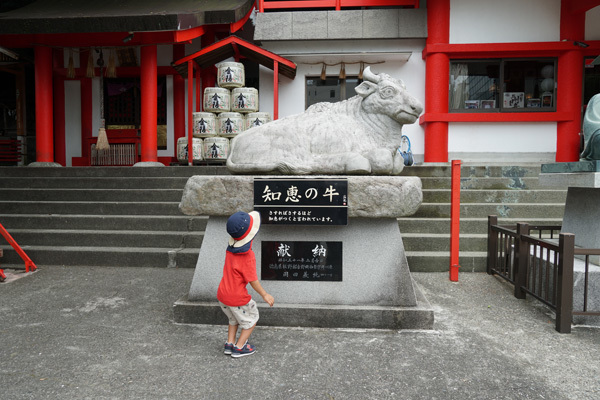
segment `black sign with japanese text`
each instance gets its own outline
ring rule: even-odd
[[[261,280],[321,281],[342,281],[342,242],[315,241],[263,241],[261,248]]]
[[[254,209],[261,213],[261,223],[266,224],[293,225],[348,225],[348,180],[343,178],[304,179],[300,178],[295,179],[257,178],[254,181]]]

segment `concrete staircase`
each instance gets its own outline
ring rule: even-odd
[[[459,263],[463,272],[485,271],[487,252],[487,216],[493,214],[498,216],[500,224],[513,224],[519,222],[528,222],[532,224],[560,224],[563,216],[567,188],[548,188],[538,186],[538,176],[541,166],[536,164],[484,166],[480,164],[463,164],[461,171],[460,256]],[[449,164],[406,167],[402,175],[420,175],[423,185],[423,204],[414,216],[398,219],[411,272],[449,271],[450,225],[451,168]]]
[[[179,167],[157,168],[108,167],[56,168],[0,167],[0,222],[21,246],[36,265],[178,267],[195,267],[208,217],[189,217],[180,213],[178,207],[185,184],[190,175],[227,173],[225,167],[214,166],[194,167]],[[24,264],[14,250],[0,236],[0,248],[4,250],[2,268],[24,268]]]
[[[190,217],[181,214],[177,208],[188,176],[229,174],[223,166],[177,167],[157,168],[107,167],[54,168],[0,167],[0,221],[37,265],[184,267],[195,267],[208,216]],[[501,223],[526,222],[544,224],[558,224],[562,219],[567,188],[550,189],[538,187],[539,164],[512,166],[488,166],[464,164],[462,169],[460,259],[461,271],[485,271],[486,261],[487,215],[498,214]],[[450,196],[451,170],[449,164],[406,167],[403,174],[420,176],[423,183],[423,204],[414,216],[398,219],[408,259],[410,268],[414,272],[449,271]],[[5,250],[1,266],[5,268],[24,268],[22,260],[0,236],[0,249]]]

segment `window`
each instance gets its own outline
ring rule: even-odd
[[[141,95],[140,82],[139,78],[106,78],[104,81],[104,116],[108,128],[116,127],[132,129],[139,129],[141,117]],[[157,125],[166,125],[166,80],[164,76],[159,76],[157,86]]]
[[[555,91],[556,59],[501,59],[499,60],[456,60],[450,62],[450,79],[449,110],[457,112],[512,112],[555,111]]]
[[[322,81],[320,77],[306,77],[306,108],[316,103],[323,102],[336,102],[348,99],[356,95],[354,88],[360,84],[360,82],[357,76],[349,76],[344,79],[329,77]]]

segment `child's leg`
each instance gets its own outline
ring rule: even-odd
[[[232,343],[233,345],[236,341],[236,336],[238,328],[238,325],[230,325],[232,324],[228,325],[228,336],[227,343]]]
[[[256,324],[255,324],[250,328],[246,329],[242,329],[242,330],[235,346],[240,349],[248,340],[251,334],[256,326]]]

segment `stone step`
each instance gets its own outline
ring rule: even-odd
[[[521,218],[525,219],[550,218],[562,218],[564,211],[564,204],[546,203],[513,203],[509,204],[497,203],[464,203],[460,205],[460,214],[461,218],[486,217],[489,215],[497,215],[502,218]],[[413,217],[442,218],[450,218],[450,204],[438,203],[422,203],[420,207]]]
[[[12,177],[0,179],[0,188],[49,189],[53,189],[57,188],[64,189],[158,189],[176,189],[183,190],[188,179],[187,177],[126,177],[29,177]]]
[[[450,251],[450,234],[437,234],[429,233],[425,234],[419,233],[403,233],[402,238],[405,249],[410,249],[411,252],[423,252]],[[459,235],[459,241],[460,251],[463,252],[480,251],[487,248],[487,234],[476,234],[467,233]]]
[[[68,167],[64,168],[50,167],[0,167],[0,177],[88,177],[97,178],[106,177],[110,178],[119,177],[189,177],[195,175],[229,175],[227,167],[219,165],[212,166],[188,166],[166,167],[104,167]]]
[[[450,257],[449,252],[415,252],[406,250],[406,253],[409,266],[411,272],[444,272],[449,271],[449,267]],[[467,272],[485,272],[487,263],[487,251],[475,251],[473,252],[460,252],[459,259],[460,271]]]
[[[142,247],[138,248],[104,247],[62,246],[24,246],[23,249],[37,267],[51,265],[80,266],[134,267],[160,267],[195,268],[198,259],[199,249],[159,248]],[[24,263],[16,252],[9,246],[0,246],[4,251],[2,267],[24,269]]]
[[[101,215],[181,215],[178,208],[179,202],[146,202],[142,204],[138,201],[134,202],[105,202],[49,201],[22,201],[18,202],[8,201],[0,201],[0,209],[2,213],[19,214],[76,214]]]
[[[555,203],[564,204],[566,200],[567,190],[484,190],[478,189],[476,190],[461,190],[460,197],[461,203]],[[428,203],[450,203],[451,199],[451,189],[423,189],[423,202]]]
[[[14,229],[77,229],[86,230],[90,229],[101,230],[113,230],[126,229],[140,231],[156,231],[160,230],[171,231],[203,231],[206,227],[208,216],[197,216],[173,215],[168,216],[154,215],[84,215],[80,214],[66,215],[14,214],[0,214],[0,223],[10,232]]]
[[[91,230],[47,229],[26,230],[22,229],[12,229],[9,233],[20,246],[71,246],[94,247],[149,247],[190,248],[200,249],[204,233],[200,232],[139,231],[123,230],[105,230],[101,231]]]
[[[154,202],[180,202],[183,190],[181,189],[63,189],[36,189],[34,188],[22,189],[5,188],[0,191],[0,201],[19,201],[23,199],[30,201],[74,201],[81,202],[85,201],[104,202],[110,201],[117,202],[138,202],[143,203],[151,201]]]
[[[525,190],[550,189],[546,186],[541,186],[537,177],[509,178],[511,177],[490,177],[486,178],[476,177],[461,177],[461,190],[476,189],[503,190]],[[451,177],[420,177],[424,189],[451,189]],[[567,190],[563,185],[555,188],[561,190]]]
[[[461,176],[484,177],[536,177],[541,171],[541,163],[525,163],[517,165],[500,163],[495,165],[483,165],[480,163],[463,163],[461,167]],[[438,177],[450,177],[452,170],[451,163],[429,163],[426,165],[417,165],[404,168],[401,175],[405,176]]]
[[[398,219],[399,227],[403,235],[406,233],[423,234],[427,233],[438,234],[449,234],[450,230],[450,218],[423,218],[403,217]],[[459,222],[460,228],[460,233],[483,234],[487,234],[487,228],[488,220],[486,216],[485,218],[461,218]],[[531,225],[561,225],[562,221],[562,217],[558,218],[540,218],[536,219],[522,218],[505,218],[499,219],[499,223],[503,225],[512,225],[521,222],[525,222]]]

